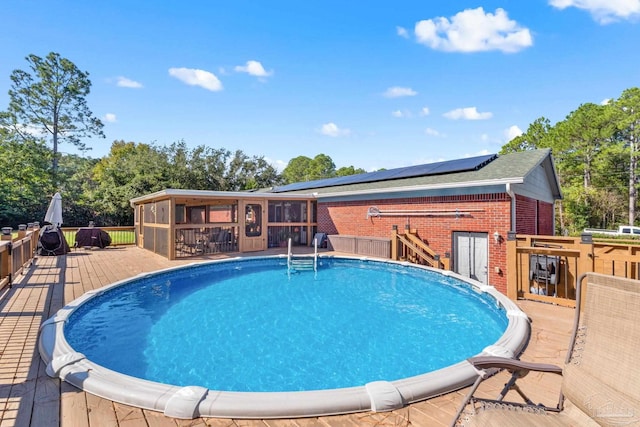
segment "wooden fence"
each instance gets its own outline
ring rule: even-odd
[[[512,299],[522,298],[547,302],[575,308],[576,291],[575,286],[576,278],[586,272],[594,272],[621,277],[640,279],[640,244],[637,240],[629,241],[607,241],[603,239],[595,239],[589,234],[584,234],[580,237],[567,237],[524,235],[509,234],[507,240],[507,295]]]
[[[391,240],[389,239],[373,237],[366,237],[343,235],[328,235],[328,247],[332,250],[346,253],[383,258],[389,258],[391,252],[390,248]]]

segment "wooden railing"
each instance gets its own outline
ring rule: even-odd
[[[621,277],[640,279],[640,241],[634,240],[613,242],[603,239],[594,239],[589,233],[579,237],[567,237],[520,235],[509,233],[507,240],[507,295],[512,299],[522,298],[547,302],[575,308],[575,279],[586,272],[594,272]]]
[[[10,287],[16,276],[24,272],[33,262],[37,249],[39,233],[39,228],[29,223],[29,227],[21,225],[16,235],[13,234],[11,228],[4,228],[2,231],[2,240],[0,240],[0,291],[6,287]],[[133,225],[125,227],[100,227],[110,234],[111,240],[111,245],[122,245],[135,244],[135,234]],[[75,237],[78,227],[64,227],[62,231],[70,247],[74,247]]]
[[[401,234],[397,232],[397,227],[392,230],[391,245],[391,258],[394,260],[405,260],[413,263],[430,266],[439,269],[444,269],[448,270],[450,266],[449,258],[442,258],[434,251],[420,238],[415,230],[407,230]]]
[[[0,291],[6,287],[10,287],[14,279],[17,275],[23,273],[32,264],[37,246],[39,230],[32,227],[28,229],[21,226],[16,237],[12,237],[11,228],[2,230],[2,240],[0,240]]]
[[[131,245],[135,244],[135,230],[134,226],[117,226],[112,227],[98,227],[102,230],[106,231],[109,235],[111,239],[110,246],[127,245]],[[70,248],[75,245],[75,236],[77,232],[81,227],[62,227],[62,232]]]

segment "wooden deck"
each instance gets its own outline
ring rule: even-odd
[[[101,250],[77,250],[65,256],[38,258],[33,266],[9,289],[0,294],[0,427],[14,426],[21,427],[29,426],[100,427],[108,426],[131,427],[196,426],[298,427],[329,426],[446,426],[451,420],[466,390],[455,392],[387,413],[364,413],[339,416],[275,420],[204,419],[182,420],[168,418],[157,412],[143,410],[96,397],[47,376],[37,350],[38,331],[40,324],[64,305],[88,291],[143,272],[193,262],[193,260],[170,261],[144,250],[132,247],[114,247]],[[564,358],[572,325],[574,309],[534,302],[520,301],[520,305],[533,320],[533,331],[530,344],[521,358],[528,361],[561,364]],[[558,376],[532,374],[526,377],[523,387],[531,392],[532,400],[552,403],[557,399],[560,381]],[[486,382],[483,391],[494,398],[507,376],[501,373]]]

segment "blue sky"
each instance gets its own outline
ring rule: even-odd
[[[3,2],[0,40],[0,111],[8,107],[9,76],[14,69],[29,69],[24,58],[30,54],[45,56],[53,50],[90,73],[92,88],[87,105],[104,122],[105,139],[86,139],[92,158],[106,155],[114,139],[164,145],[183,139],[191,146],[206,145],[263,156],[281,169],[294,156],[328,154],[338,167],[351,165],[369,170],[397,167],[496,152],[500,147],[541,115],[556,123],[583,103],[618,97],[624,89],[640,85],[640,0],[422,1],[407,0],[354,2],[329,0],[320,2],[288,1],[132,1],[26,0]],[[62,145],[62,152],[74,152],[73,147]]]

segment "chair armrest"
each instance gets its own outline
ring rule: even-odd
[[[493,368],[504,369],[508,370],[509,372],[520,371],[530,371],[554,373],[562,375],[562,368],[556,365],[527,362],[518,360],[493,356],[478,356],[467,359],[476,369],[480,370]]]

